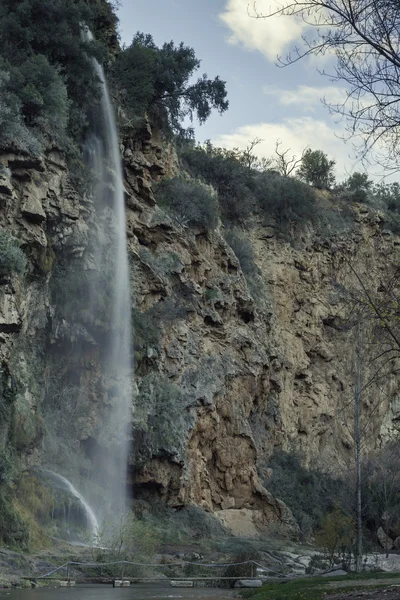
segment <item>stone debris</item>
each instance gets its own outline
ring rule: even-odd
[[[194,587],[194,583],[193,581],[175,580],[171,580],[170,582],[170,586],[176,588],[190,588]]]

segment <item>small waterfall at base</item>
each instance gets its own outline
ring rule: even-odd
[[[99,524],[96,515],[91,507],[85,499],[68,479],[50,470],[42,469],[41,472],[44,476],[48,477],[51,481],[53,486],[68,493],[79,501],[84,511],[87,521],[88,529],[91,535],[92,540],[96,538],[99,532]]]

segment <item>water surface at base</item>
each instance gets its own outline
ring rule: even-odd
[[[95,586],[80,585],[75,588],[70,588],[19,590],[0,590],[0,599],[19,600],[68,600],[102,600],[114,599],[119,600],[220,600],[228,599],[231,600],[237,596],[237,592],[233,590],[206,588],[173,588],[164,584],[160,585],[152,584],[137,584],[125,589],[113,588],[109,585]]]

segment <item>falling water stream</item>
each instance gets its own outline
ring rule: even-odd
[[[99,242],[96,249],[97,270],[103,276],[107,273],[109,294],[108,323],[109,329],[108,338],[105,342],[106,363],[106,376],[109,383],[109,411],[100,428],[99,435],[100,446],[98,452],[96,474],[99,485],[104,490],[106,510],[102,518],[120,518],[126,506],[126,477],[130,434],[132,387],[131,376],[131,321],[129,267],[128,262],[123,177],[120,153],[119,140],[113,108],[104,72],[97,60],[92,59],[93,65],[101,84],[101,105],[100,118],[96,124],[91,138],[87,144],[89,162],[96,179],[95,201]],[[90,30],[85,27],[84,36],[87,41],[94,40]],[[91,291],[94,297],[100,292],[95,283]]]
[[[75,485],[61,475],[53,475],[62,479],[69,490],[85,507],[92,535],[98,530],[99,522],[109,524],[120,520],[126,508],[126,481],[130,431],[132,387],[131,376],[131,330],[129,269],[127,251],[124,191],[118,133],[112,103],[103,69],[96,59],[90,58],[100,83],[100,105],[93,119],[92,130],[85,146],[86,163],[93,182],[94,223],[89,233],[90,241],[92,277],[88,296],[89,311],[94,322],[103,322],[103,331],[100,341],[103,371],[100,375],[103,382],[101,395],[98,399],[98,414],[102,414],[102,421],[95,433],[96,445],[95,454],[92,458],[93,472],[84,483],[84,497],[76,488],[80,479],[79,472],[73,478]],[[90,31],[86,26],[82,32],[83,39],[88,42],[94,40]]]
[[[54,481],[54,487],[64,490],[79,501],[81,505],[87,520],[88,528],[93,539],[97,536],[99,529],[99,522],[91,507],[79,492],[68,479],[52,471],[43,468],[42,473],[50,478]]]

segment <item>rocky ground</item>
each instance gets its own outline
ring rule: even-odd
[[[361,590],[349,592],[343,592],[326,596],[326,600],[345,600],[358,599],[360,598],[364,600],[399,600],[400,596],[400,585],[396,583],[387,588],[375,590]]]

